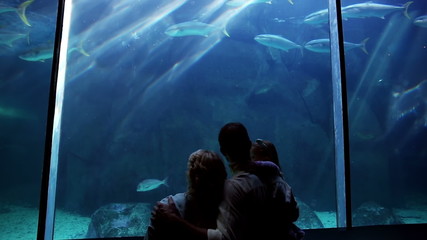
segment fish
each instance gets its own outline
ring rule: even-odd
[[[87,57],[91,56],[90,55],[84,48],[83,45],[83,41],[80,41],[78,45],[76,47],[72,47],[68,49],[68,54],[76,51]]]
[[[328,13],[328,9],[324,9],[312,13],[306,16],[303,21],[304,23],[313,25],[322,24],[328,22],[329,17]]]
[[[261,3],[272,4],[272,0],[230,0],[226,2],[226,5],[230,7],[239,7],[245,5],[257,4]]]
[[[386,15],[391,13],[397,11],[403,10],[406,17],[410,19],[408,12],[408,8],[414,1],[410,1],[400,6],[381,4],[372,2],[368,2],[349,5],[341,8],[342,19],[347,20],[351,18],[357,18],[378,17],[384,19]],[[328,9],[323,9],[312,13],[308,15],[304,18],[303,22],[307,24],[316,25],[326,23],[329,21]]]
[[[20,55],[19,56],[20,59],[28,61],[38,61],[43,62],[48,59],[51,59],[53,56],[53,47],[51,46],[43,46],[45,47],[40,47],[34,48]]]
[[[207,37],[214,32],[216,32],[220,30],[220,28],[216,26],[209,24],[201,22],[195,21],[187,21],[189,22],[184,22],[173,25],[169,27],[165,30],[165,34],[166,34],[173,37],[194,36],[200,36]],[[229,35],[225,29],[224,27],[223,32],[224,34],[229,37]]]
[[[314,52],[323,53],[330,53],[330,40],[328,39],[318,39],[307,42],[304,46],[306,49]],[[366,44],[369,39],[370,38],[366,38],[360,43],[358,43],[344,42],[344,47],[345,51],[347,51],[355,48],[359,48],[368,55],[368,52],[366,48]]]
[[[290,49],[298,48],[302,48],[303,47],[283,37],[277,35],[269,34],[261,34],[256,36],[255,36],[254,40],[263,45],[274,48],[282,50],[287,52]]]
[[[26,16],[26,10],[28,6],[34,2],[34,0],[28,0],[19,5],[18,8],[6,6],[0,6],[0,15],[1,13],[12,12],[16,12],[24,24],[28,26],[31,26]]]
[[[46,60],[53,58],[53,46],[40,46],[35,48],[34,48],[20,55],[19,56],[20,59],[27,61],[34,61],[32,62],[38,61],[43,62]],[[68,50],[68,54],[72,52],[77,51],[83,55],[86,56],[91,56],[83,48],[82,44],[80,44],[76,47],[70,48]]]
[[[0,45],[7,45],[7,46],[12,48],[14,42],[20,39],[27,38],[27,42],[28,42],[29,34],[25,34],[12,32],[0,32]]]
[[[261,3],[272,4],[272,0],[230,0],[226,2],[226,5],[230,7],[239,7],[244,5],[248,5]],[[291,5],[295,5],[294,4],[293,0],[288,0],[288,1]]]
[[[7,107],[0,106],[0,117],[8,118],[21,119],[36,119],[36,117],[27,112],[24,111],[20,109]]]
[[[424,16],[420,16],[416,18],[414,18],[416,19],[412,22],[416,25],[420,27],[422,27],[427,28],[427,15],[422,15]]]
[[[408,12],[408,8],[414,1],[409,1],[401,6],[382,4],[372,2],[368,2],[355,4],[350,5],[342,8],[342,15],[343,19],[354,18],[379,17],[378,18],[384,19],[386,15],[390,14],[390,13],[403,10],[405,16],[410,19]]]
[[[153,190],[161,186],[162,185],[168,186],[167,181],[167,176],[164,180],[152,179],[146,179],[141,182],[137,185],[137,192],[144,192]]]

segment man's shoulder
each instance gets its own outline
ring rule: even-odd
[[[242,181],[255,181],[253,180],[259,181],[259,179],[257,175],[253,173],[247,172],[238,172],[240,173],[236,173],[233,177],[228,180],[229,181],[233,182],[233,181],[237,182]]]
[[[263,186],[263,182],[259,179],[257,175],[247,172],[241,172],[236,174],[233,177],[226,181],[226,185],[230,188],[240,188],[248,190],[256,187]]]

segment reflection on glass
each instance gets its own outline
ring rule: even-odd
[[[43,159],[48,97],[51,69],[51,61],[46,57],[39,57],[46,53],[38,51],[53,45],[56,19],[56,2],[46,1],[42,3],[33,0],[25,1],[17,1],[5,0],[0,3],[0,151],[0,161],[2,166],[0,170],[0,239],[36,239],[41,176]]]
[[[336,227],[333,140],[330,57],[328,52],[311,50],[328,48],[328,26],[313,26],[303,22],[304,17],[317,10],[328,7],[326,2],[310,1],[292,3],[287,1],[255,1],[239,4],[235,1],[187,1],[183,0],[145,1],[73,1],[73,11],[69,43],[59,157],[55,229],[54,239],[129,236],[141,236],[145,233],[153,204],[167,195],[185,191],[187,185],[185,174],[188,155],[201,147],[218,152],[217,134],[222,125],[230,121],[243,122],[248,128],[252,139],[261,138],[275,142],[286,180],[292,185],[301,207],[301,217],[298,224],[301,228],[321,228]],[[311,49],[306,43],[316,39],[321,45]]]
[[[346,52],[349,105],[352,183],[352,196],[353,222],[354,226],[395,224],[406,223],[426,223],[427,196],[425,193],[426,185],[422,178],[427,169],[425,145],[426,138],[426,85],[427,71],[418,64],[426,60],[426,45],[427,33],[423,27],[423,14],[427,9],[427,3],[412,1],[389,1],[378,3],[356,1],[343,4],[344,29],[346,41],[370,38],[365,47],[368,54],[360,52]]]

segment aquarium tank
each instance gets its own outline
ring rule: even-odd
[[[424,178],[427,166],[427,69],[424,65],[427,59],[427,3],[423,0],[378,0],[371,2],[360,0],[342,0],[338,15],[339,35],[330,20],[330,1],[324,0],[81,0],[1,0],[0,5],[0,179],[0,239],[37,239],[37,226],[44,225],[45,239],[77,239],[145,236],[154,205],[164,197],[187,191],[187,163],[189,155],[198,149],[208,149],[220,153],[217,139],[220,128],[228,122],[241,122],[246,126],[252,140],[265,139],[276,145],[284,178],[292,187],[300,208],[300,217],[296,223],[302,230],[361,226],[427,223],[427,183]],[[349,220],[344,227],[337,218],[341,213],[336,202],[344,195]],[[343,36],[340,62],[331,56],[341,50],[331,44],[336,36]],[[350,170],[342,173],[335,167],[343,162]],[[343,86],[341,99],[335,97],[337,84]],[[340,192],[343,178],[348,184],[345,192]],[[49,192],[42,180],[49,176]],[[345,159],[336,158],[340,150],[345,152]],[[342,115],[344,123],[337,121],[336,114]],[[337,67],[343,73],[337,77],[334,73]],[[335,110],[340,104],[344,106],[342,113]],[[336,134],[341,127],[345,134]],[[227,165],[228,177],[233,175]]]

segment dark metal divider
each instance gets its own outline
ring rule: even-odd
[[[55,107],[57,96],[57,85],[59,65],[60,49],[62,40],[62,36],[64,12],[65,0],[58,0],[58,5],[56,26],[54,50],[53,55],[51,77],[51,81],[49,93],[48,112],[46,131],[45,142],[44,159],[42,173],[41,190],[39,208],[39,212],[37,236],[37,240],[48,240],[53,239],[53,221],[48,223],[47,213],[48,207],[49,185],[50,180],[51,158],[52,145],[55,111]]]

